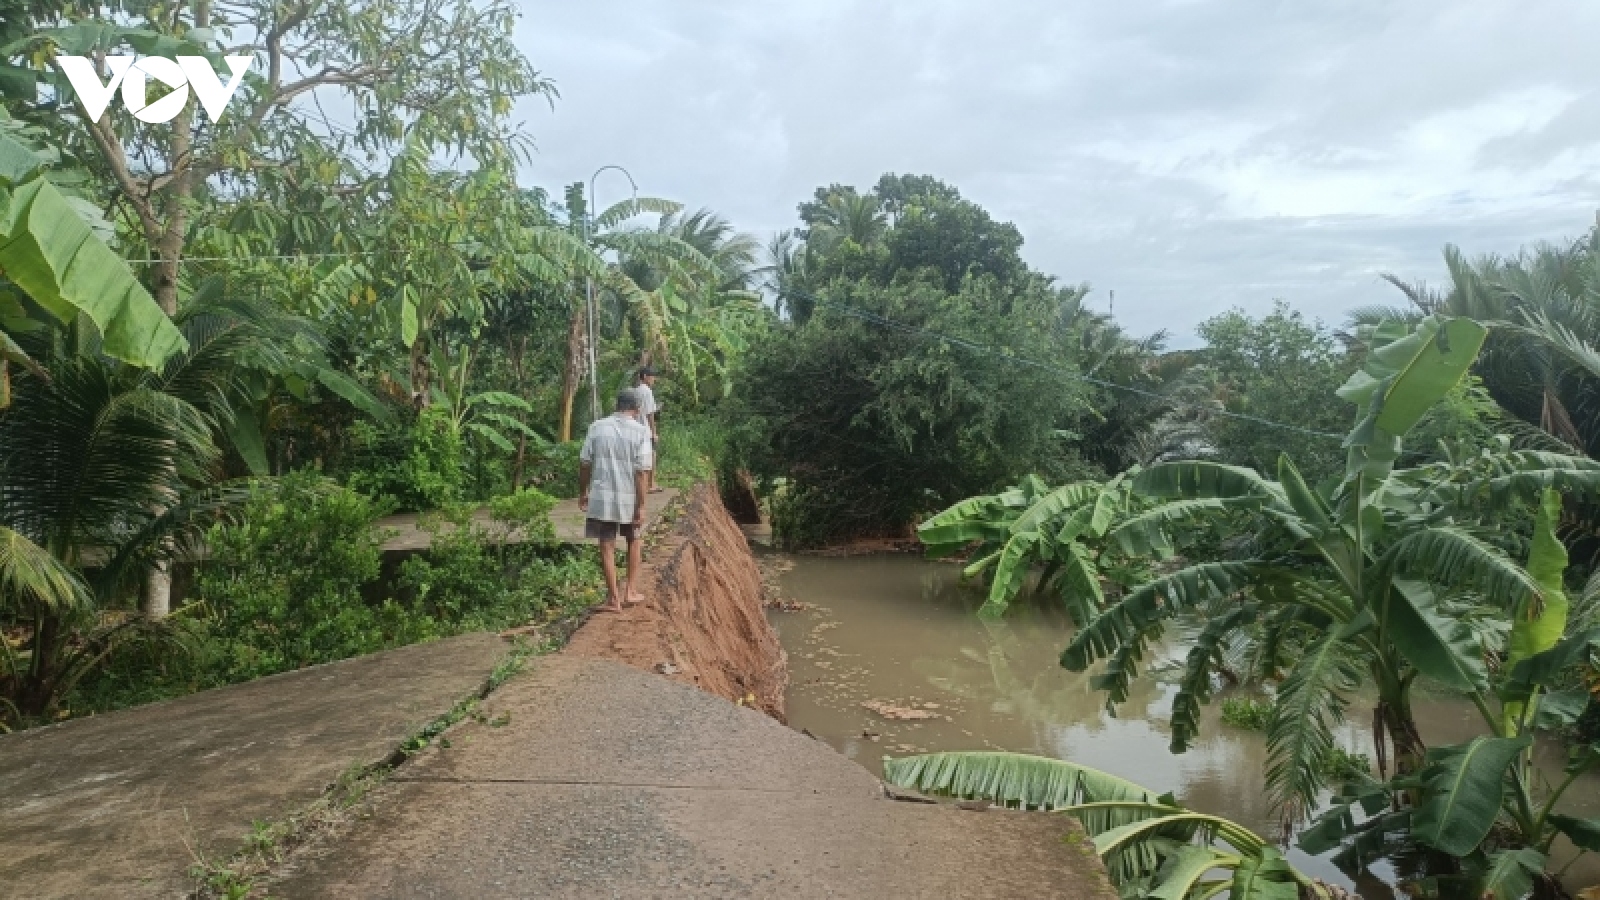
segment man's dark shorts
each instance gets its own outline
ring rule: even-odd
[[[604,541],[615,541],[620,537],[626,540],[634,540],[637,535],[637,526],[631,523],[619,523],[587,518],[585,524],[585,537],[589,539],[596,539]]]

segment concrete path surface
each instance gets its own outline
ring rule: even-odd
[[[387,758],[405,738],[481,688],[509,646],[492,635],[468,635],[296,671],[142,707],[90,717],[0,737],[0,898],[184,897],[193,885],[186,872],[201,856],[220,861],[237,851],[256,821],[277,818],[310,802],[353,765],[373,764]]]
[[[419,550],[431,546],[432,535],[417,526],[421,515],[417,513],[403,513],[380,518],[374,526],[391,532],[381,547],[385,551]],[[583,541],[584,515],[579,509],[576,498],[558,501],[550,514],[558,540],[567,543],[579,543]],[[650,525],[679,493],[676,489],[664,487],[661,493],[649,495],[646,525]],[[490,523],[488,508],[481,508],[474,515],[474,522],[483,525]],[[517,541],[518,535],[513,533],[512,540]]]
[[[295,865],[295,871],[267,887],[276,898],[392,898],[609,897],[1115,898],[1076,823],[1055,815],[960,809],[888,800],[872,775],[827,747],[755,711],[611,661],[558,656],[535,661],[486,700],[483,722],[469,721],[447,733],[449,741],[416,757],[374,796],[373,818]]]

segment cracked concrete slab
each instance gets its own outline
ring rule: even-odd
[[[480,688],[509,648],[493,635],[475,634],[414,646],[269,677],[164,702],[0,737],[0,883],[0,896],[37,898],[182,897],[193,886],[186,872],[200,857],[225,858],[241,846],[254,821],[276,818],[313,800],[347,769],[385,760],[406,737]]]
[[[573,657],[538,659],[488,699],[481,718],[451,730],[448,743],[424,752],[375,795],[371,820],[295,864],[295,869],[268,886],[272,896],[285,898],[672,897],[1007,897],[1114,898],[1103,870],[1075,822],[1060,816],[894,802],[868,772],[825,745],[781,726],[763,714],[614,662]]]

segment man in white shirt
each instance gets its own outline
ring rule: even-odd
[[[640,410],[640,399],[636,390],[623,390],[617,397],[614,414],[590,424],[580,455],[580,509],[586,513],[585,537],[598,539],[608,598],[599,611],[617,612],[626,606],[640,602],[644,597],[635,589],[642,569],[642,546],[639,540],[645,513],[648,477],[654,466],[653,446],[647,430],[636,420]],[[627,541],[628,564],[627,577],[620,590],[615,561],[615,544],[619,535]]]
[[[640,394],[640,404],[639,420],[648,427],[653,455],[659,448],[659,437],[657,421],[657,414],[660,408],[654,397],[653,386],[657,376],[656,370],[650,366],[644,366],[638,371],[637,382],[634,390]],[[655,475],[653,467],[648,480],[648,492],[653,493],[661,492],[655,481]]]

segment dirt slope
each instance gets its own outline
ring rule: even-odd
[[[787,659],[763,611],[762,579],[744,536],[724,507],[715,490],[702,484],[685,496],[684,508],[661,543],[649,551],[642,590],[648,601],[618,614],[597,614],[579,629],[564,652],[569,655],[616,660],[688,684],[728,700],[754,706],[783,722],[787,681]]]

